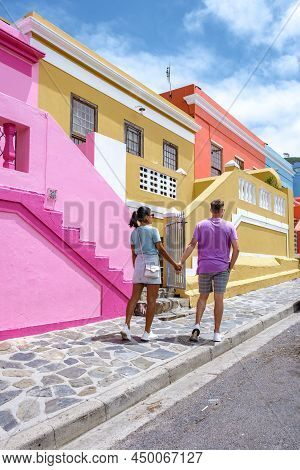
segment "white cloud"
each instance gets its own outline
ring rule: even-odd
[[[284,78],[288,78],[299,77],[300,73],[300,58],[295,55],[286,54],[281,56],[276,59],[273,59],[270,63],[268,72],[270,74],[274,73],[277,76]]]
[[[252,39],[261,40],[270,26],[273,19],[272,12],[268,4],[265,0],[253,0],[249,1],[241,0],[204,0],[196,9],[186,14],[184,20],[184,25],[188,31],[199,31],[203,26],[205,20],[217,19],[221,21],[234,33],[239,36],[243,36],[247,35],[252,36]]]
[[[103,57],[158,93],[167,91],[169,85],[166,78],[166,69],[169,64],[171,65],[171,80],[173,89],[178,87],[199,81],[199,77],[211,71],[218,59],[221,64],[222,60],[205,48],[196,44],[185,44],[181,51],[175,54],[154,54],[140,48],[135,48],[138,41],[126,36],[118,35],[111,30],[110,26],[100,24],[93,28],[93,34],[90,34],[91,27],[85,24],[81,31],[76,36],[79,40],[90,47]]]
[[[286,45],[292,48],[295,42],[300,36],[300,3],[296,0],[292,2],[284,0],[253,0],[249,1],[245,0],[204,0],[199,3],[199,7],[187,13],[184,18],[184,26],[188,32],[194,32],[198,33],[203,31],[204,22],[212,21],[217,19],[225,25],[227,29],[239,37],[247,38],[251,43],[256,45],[261,44],[271,45],[274,40],[274,47],[279,49]]]
[[[242,87],[246,76],[242,74],[228,80],[224,80],[212,86],[209,84],[204,88],[208,94],[250,129],[263,140],[280,153],[288,152],[292,155],[300,155],[299,143],[300,121],[300,83],[294,80],[283,80],[276,83],[264,84],[254,81],[249,84],[232,106],[232,104]]]

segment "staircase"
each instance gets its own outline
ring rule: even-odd
[[[132,285],[131,281],[124,280],[123,270],[110,267],[109,257],[105,256],[96,256],[95,251],[96,244],[92,242],[80,241],[80,228],[68,227],[63,227],[63,213],[58,211],[47,209],[44,207],[45,201],[45,195],[33,192],[10,188],[0,187],[0,213],[11,213],[16,214],[66,257],[73,264],[82,271],[100,287],[101,291],[100,319],[110,318],[124,313],[128,299],[130,298]],[[14,332],[13,336],[17,336]],[[95,321],[95,318],[90,320]],[[25,274],[20,273],[21,276]],[[87,322],[85,318],[84,323]]]

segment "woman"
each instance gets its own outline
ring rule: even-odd
[[[122,339],[131,340],[130,322],[137,303],[141,295],[144,286],[147,285],[147,303],[145,331],[141,339],[146,342],[156,337],[150,332],[155,310],[159,287],[161,283],[161,276],[159,258],[159,253],[179,271],[183,268],[178,264],[169,256],[162,244],[158,229],[152,226],[152,215],[149,208],[142,206],[138,210],[133,212],[129,225],[131,227],[135,227],[131,235],[130,240],[132,252],[132,259],[134,268],[133,281],[133,289],[131,298],[128,303],[126,311],[126,320],[121,332]]]

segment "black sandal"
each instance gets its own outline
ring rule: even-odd
[[[192,342],[198,342],[198,338],[200,334],[200,330],[197,328],[193,329],[193,330],[189,340]]]

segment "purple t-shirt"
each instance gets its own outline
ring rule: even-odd
[[[204,273],[210,273],[226,271],[228,269],[230,260],[230,249],[232,240],[237,240],[237,233],[233,224],[220,218],[211,218],[201,221],[196,225],[193,236],[198,242],[198,265],[197,274]]]

